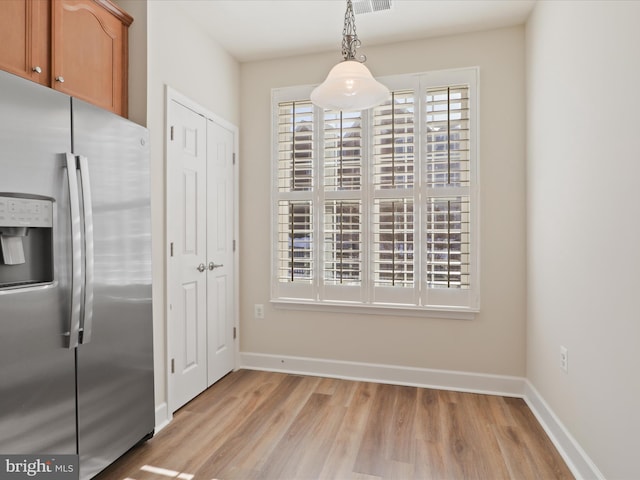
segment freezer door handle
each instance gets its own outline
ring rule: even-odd
[[[80,173],[82,202],[84,218],[84,289],[83,304],[80,327],[82,332],[79,339],[81,344],[86,344],[91,341],[93,312],[94,291],[93,293],[94,277],[94,235],[92,205],[88,161],[87,157],[80,155],[78,158],[78,165]]]
[[[71,221],[71,244],[72,242],[71,269],[72,274],[71,283],[71,308],[69,322],[69,331],[64,334],[67,341],[66,347],[72,349],[78,346],[80,326],[81,296],[82,298],[82,242],[81,223],[77,174],[76,163],[76,159],[74,155],[70,153],[66,153],[66,164],[69,192],[70,211]]]

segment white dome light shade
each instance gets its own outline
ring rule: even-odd
[[[345,60],[332,68],[324,82],[313,90],[310,96],[312,103],[325,109],[342,110],[364,110],[380,104],[387,100],[390,95],[388,88],[374,79],[372,75],[365,65],[356,60]]]

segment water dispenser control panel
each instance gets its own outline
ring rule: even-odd
[[[48,200],[0,196],[0,227],[52,227],[53,219],[52,202]]]
[[[13,290],[51,283],[54,279],[53,218],[54,203],[53,199],[4,193],[0,195],[0,291]]]

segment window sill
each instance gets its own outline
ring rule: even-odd
[[[313,311],[339,313],[382,315],[390,315],[446,319],[469,320],[473,320],[479,311],[468,308],[460,307],[419,307],[408,305],[404,306],[400,305],[384,304],[361,304],[341,302],[327,302],[319,303],[285,299],[272,299],[271,303],[275,308],[289,310]]]

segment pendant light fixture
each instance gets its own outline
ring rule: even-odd
[[[351,0],[347,0],[347,6],[344,23],[342,46],[342,53],[344,60],[333,67],[330,71],[324,82],[312,91],[310,98],[314,104],[325,109],[344,110],[364,110],[380,104],[387,100],[390,95],[388,88],[374,79],[367,67],[363,64],[366,60],[365,55],[356,56],[356,49],[360,47],[361,43],[356,34],[355,18]]]

